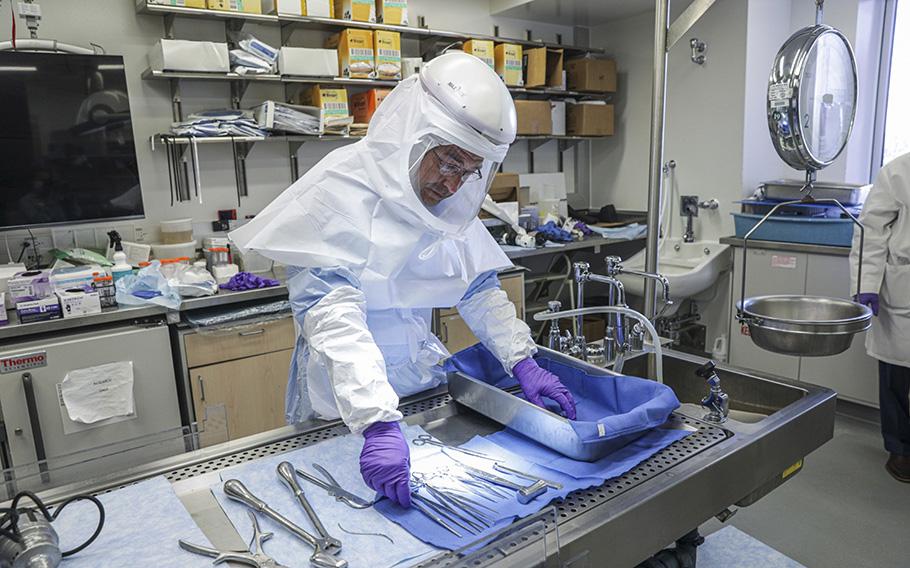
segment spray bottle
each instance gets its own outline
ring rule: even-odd
[[[127,257],[123,249],[120,234],[113,230],[108,233],[110,240],[110,246],[114,249],[113,258],[114,265],[111,268],[111,272],[114,282],[132,272],[132,267],[127,261]]]

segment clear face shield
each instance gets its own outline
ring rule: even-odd
[[[411,149],[408,166],[408,171],[412,188],[422,206],[435,217],[446,224],[465,228],[478,214],[500,163],[484,158],[452,142],[446,141],[436,136],[423,136]]]

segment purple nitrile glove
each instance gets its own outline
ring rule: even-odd
[[[521,361],[514,366],[512,371],[528,401],[540,407],[545,407],[540,397],[547,397],[557,402],[567,418],[571,420],[576,420],[576,404],[569,390],[564,386],[556,375],[540,367],[533,358],[529,357]]]
[[[861,293],[853,297],[857,303],[870,307],[874,316],[878,316],[879,310],[879,294],[873,293]]]
[[[399,505],[406,507],[411,506],[409,448],[397,422],[376,422],[363,431],[365,441],[360,457],[360,467],[362,476],[367,485]]]

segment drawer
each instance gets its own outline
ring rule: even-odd
[[[506,293],[508,297],[515,305],[519,319],[523,319],[524,315],[524,273],[519,273],[499,278],[501,287]],[[439,308],[439,317],[444,317],[454,315],[458,315],[457,309],[453,307],[449,308]]]
[[[186,335],[184,339],[188,367],[190,368],[293,348],[296,341],[296,335],[293,319],[289,317],[263,323],[262,324],[229,331],[213,333],[195,333]]]

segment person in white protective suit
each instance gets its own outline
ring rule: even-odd
[[[451,51],[429,62],[420,73],[401,82],[376,110],[364,140],[330,153],[246,225],[231,233],[234,244],[288,265],[289,296],[301,331],[289,374],[286,414],[289,424],[311,418],[342,419],[353,432],[365,435],[360,469],[367,485],[403,506],[410,506],[408,447],[399,428],[399,398],[435,387],[446,381],[440,362],[450,354],[430,330],[432,308],[456,306],[469,328],[518,381],[528,399],[542,405],[541,396],[556,400],[569,418],[575,418],[575,405],[570,393],[555,376],[537,366],[532,357],[537,350],[529,330],[500,286],[495,273],[512,264],[476,217],[492,179],[516,134],[516,115],[510,94],[495,72],[475,56]]]
[[[879,381],[881,425],[885,448],[890,454],[885,468],[898,481],[910,483],[910,153],[892,160],[880,170],[863,208],[860,219],[865,229],[865,241],[863,249],[862,280],[857,288],[855,280],[858,260],[860,232],[855,231],[851,259],[851,264],[857,301],[872,308],[874,316],[872,327],[866,338],[866,348],[869,355],[879,360]]]

